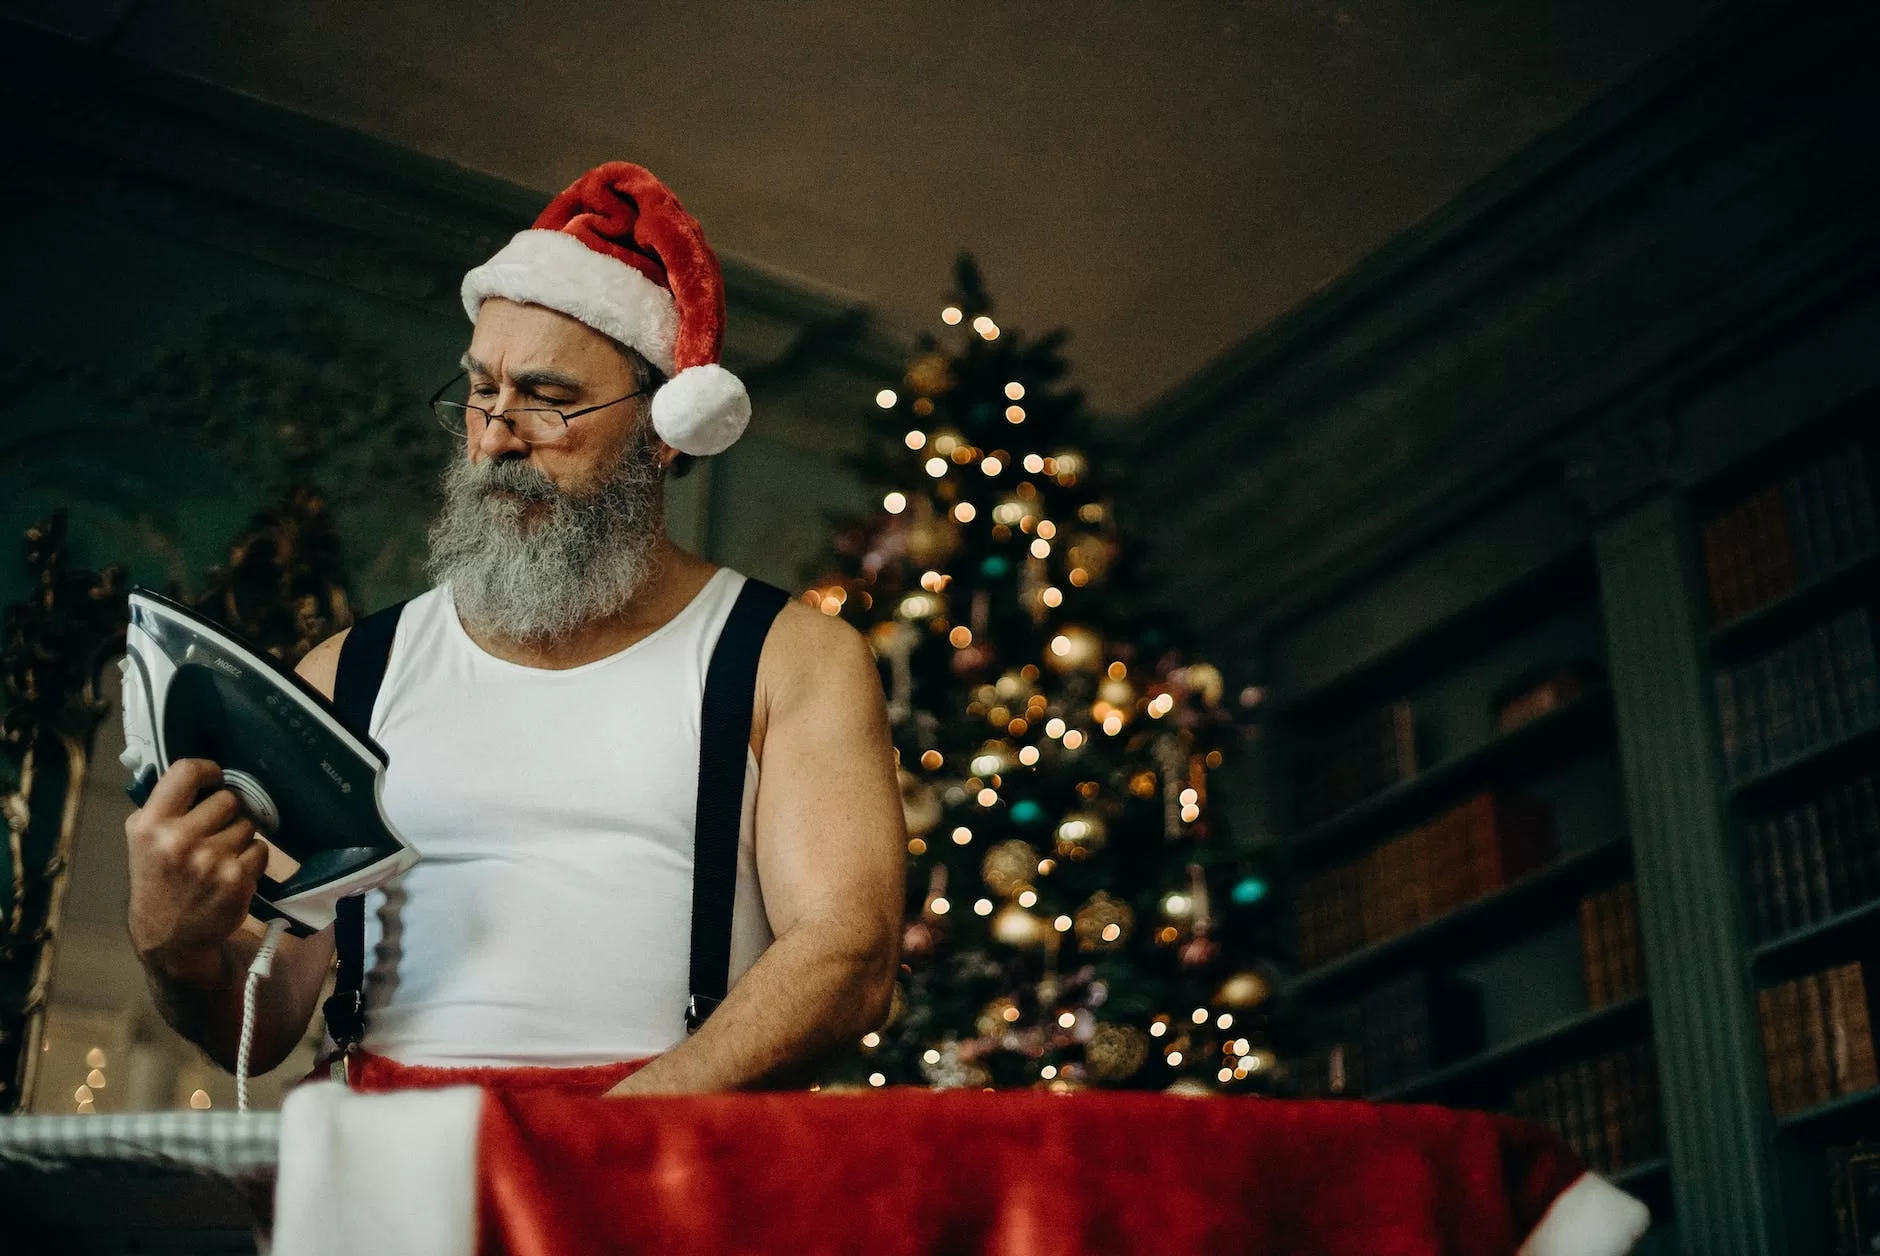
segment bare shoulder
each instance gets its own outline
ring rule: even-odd
[[[878,685],[872,651],[859,631],[842,619],[824,614],[795,599],[783,606],[765,645],[759,670],[771,695],[785,702],[808,693],[835,691],[852,694],[852,687]]]
[[[333,695],[338,662],[342,646],[350,631],[349,627],[342,630],[318,644],[304,656],[296,667],[296,673],[305,681],[330,700]]]

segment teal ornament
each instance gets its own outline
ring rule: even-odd
[[[1231,901],[1237,905],[1246,906],[1256,904],[1266,898],[1269,892],[1269,885],[1265,879],[1257,876],[1249,876],[1236,883],[1230,892]]]
[[[1008,559],[1001,555],[994,554],[985,558],[981,565],[981,574],[987,578],[994,579],[1002,577],[1010,571],[1010,564]]]
[[[1021,799],[1012,805],[1009,814],[1015,823],[1023,825],[1036,824],[1044,819],[1044,810],[1039,803],[1031,799]]]

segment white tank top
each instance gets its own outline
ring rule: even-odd
[[[708,661],[745,578],[721,568],[687,607],[648,637],[605,659],[559,672],[521,666],[489,656],[465,634],[446,588],[414,598],[401,616],[370,731],[390,757],[383,799],[388,816],[423,858],[412,870],[366,902],[368,1049],[405,1063],[444,1066],[576,1066],[620,1062],[661,1052],[681,1040],[689,987],[690,923],[701,704]],[[772,940],[756,877],[752,832],[759,764],[748,755],[729,976],[735,982]]]

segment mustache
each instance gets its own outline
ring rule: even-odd
[[[464,460],[451,468],[451,477],[462,487],[483,498],[500,491],[532,502],[552,502],[560,498],[577,496],[561,489],[539,468],[529,461],[521,458],[497,459],[492,458],[474,463]]]

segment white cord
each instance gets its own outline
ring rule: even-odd
[[[258,989],[261,981],[270,975],[272,962],[286,925],[285,919],[277,917],[267,923],[265,935],[247,971],[244,988],[242,1021],[236,1067],[237,1111],[246,1112],[248,1108],[248,1071],[255,1020]]]

